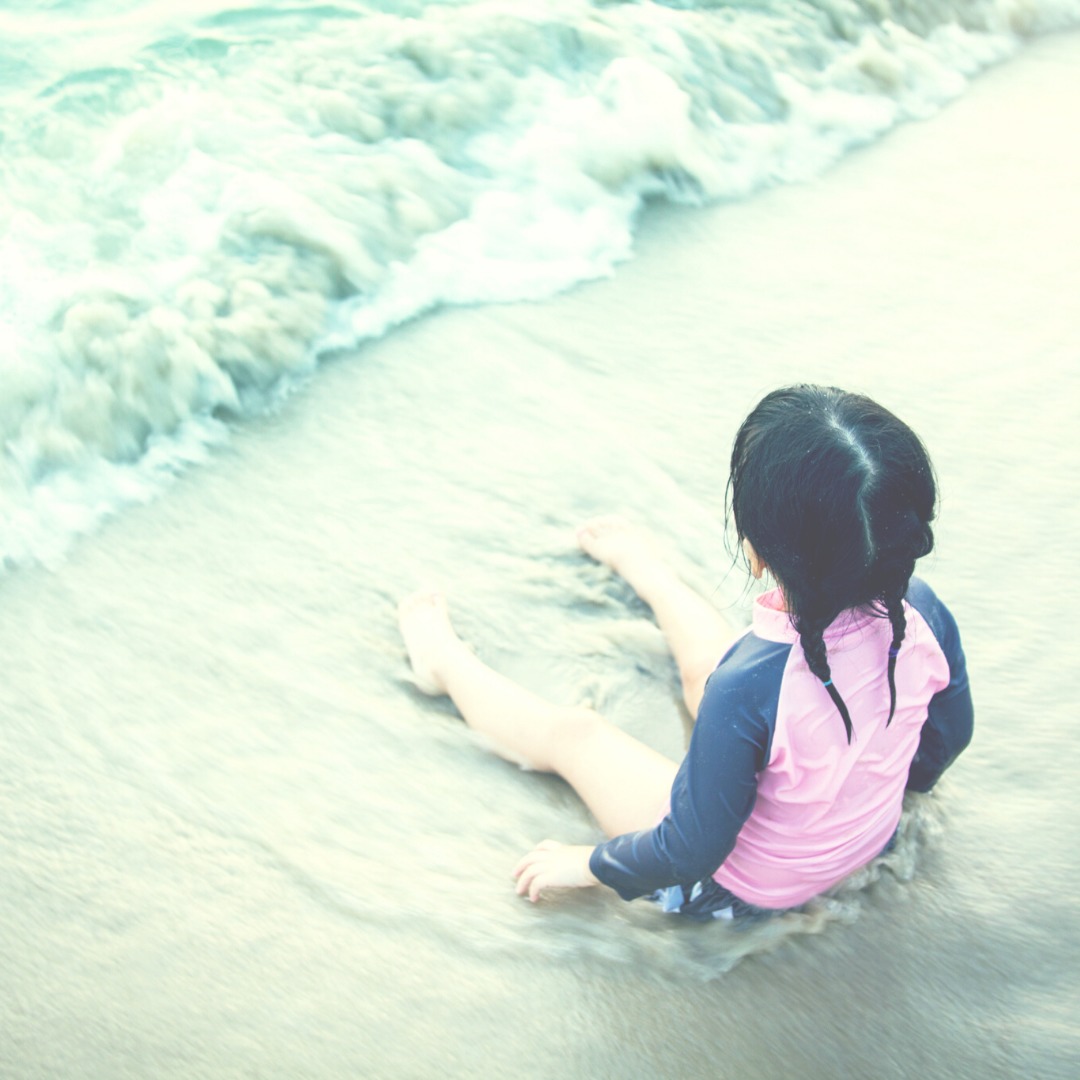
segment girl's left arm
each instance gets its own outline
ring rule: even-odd
[[[907,597],[927,622],[943,653],[949,668],[950,678],[949,684],[932,698],[928,706],[928,714],[920,735],[920,742],[909,770],[907,790],[928,792],[972,739],[974,712],[965,656],[956,622],[951,613],[926,584],[918,579],[913,579]]]

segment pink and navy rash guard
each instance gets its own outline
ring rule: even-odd
[[[882,852],[899,822],[904,790],[928,791],[971,739],[973,712],[964,656],[955,621],[927,584],[913,578],[905,600],[907,630],[895,669],[896,710],[888,726],[889,698],[886,667],[892,629],[888,619],[859,609],[842,613],[824,633],[832,677],[851,714],[854,732],[849,745],[841,718],[827,691],[809,669],[777,589],[756,599],[751,627],[727,652],[708,681],[689,747],[672,787],[669,812],[655,828],[617,837],[597,847],[589,862],[595,876],[628,900],[676,884],[684,886],[712,877],[742,901],[767,909],[794,907],[823,892]]]

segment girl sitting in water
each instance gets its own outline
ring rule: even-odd
[[[968,743],[972,728],[972,702],[956,623],[928,586],[912,576],[916,560],[930,551],[936,495],[932,466],[918,437],[895,416],[868,398],[831,388],[799,386],[772,392],[748,416],[734,439],[727,494],[736,530],[754,578],[770,572],[777,587],[755,599],[750,629],[737,636],[713,606],[677,579],[643,534],[615,518],[593,520],[578,532],[582,549],[620,574],[650,606],[679,666],[685,703],[696,722],[682,765],[644,745],[588,708],[555,706],[489,668],[455,635],[441,595],[418,592],[400,606],[401,628],[418,685],[428,694],[449,694],[470,727],[490,738],[500,756],[533,769],[558,773],[575,788],[610,839],[595,847],[543,842],[517,864],[517,891],[535,902],[546,889],[608,885],[626,900],[646,896],[691,919],[729,918],[795,908],[838,883],[887,848],[900,820],[904,790],[927,791]]]

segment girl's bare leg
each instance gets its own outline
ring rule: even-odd
[[[663,811],[678,765],[616,727],[589,708],[556,706],[498,673],[482,662],[458,637],[450,622],[444,598],[439,593],[421,592],[406,599],[399,608],[400,625],[418,687],[429,695],[448,694],[470,727],[490,739],[495,750],[506,759],[537,770],[557,773],[573,786],[607,834],[613,836],[654,826]]]
[[[679,579],[657,552],[648,533],[617,517],[610,516],[593,519],[578,531],[579,542],[586,553],[614,570],[628,582],[642,600],[650,606],[679,668],[685,704],[692,717],[696,717],[707,679],[728,647],[739,633],[712,604]]]

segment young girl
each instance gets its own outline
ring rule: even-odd
[[[912,576],[916,560],[930,551],[936,495],[932,466],[918,437],[894,415],[867,398],[828,387],[798,386],[769,393],[740,426],[731,456],[727,501],[752,575],[770,574],[777,586],[755,600],[751,627],[738,637],[711,605],[684,585],[655,553],[648,537],[615,518],[597,519],[578,532],[583,550],[623,576],[652,610],[679,666],[685,703],[697,722],[681,766],[645,746],[588,708],[555,706],[488,668],[455,634],[441,595],[419,592],[400,606],[401,629],[419,687],[431,694],[449,694],[470,727],[488,736],[501,756],[530,768],[558,773],[576,789],[610,839],[594,848],[544,841],[516,865],[517,891],[535,901],[547,889],[608,885],[626,900],[646,896],[691,919],[731,918],[798,907],[870,861],[889,845],[900,818],[904,790],[928,791],[970,740],[973,710],[956,622],[928,586]]]

